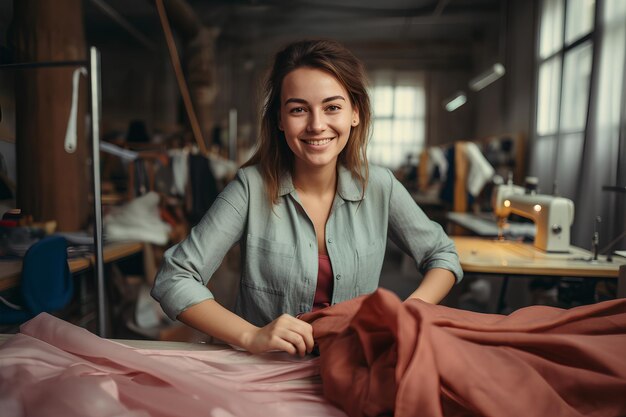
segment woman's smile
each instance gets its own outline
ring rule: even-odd
[[[331,142],[334,138],[324,138],[320,139],[300,139],[308,145],[310,145],[314,147],[321,147]]]

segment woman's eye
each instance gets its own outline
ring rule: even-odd
[[[290,109],[290,113],[300,113],[304,112],[304,108],[302,107],[298,107]]]
[[[339,106],[333,105],[331,105],[327,107],[327,110],[330,111],[337,111],[341,109]]]

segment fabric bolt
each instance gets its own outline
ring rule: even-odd
[[[273,353],[257,356],[231,349],[215,350],[155,350],[131,348],[112,341],[100,338],[83,329],[43,313],[21,327],[21,332],[0,346],[0,408],[3,417],[141,417],[210,416],[214,417],[255,416],[318,416],[345,417],[345,413],[328,403],[322,396],[318,372],[318,358],[309,357],[301,359],[282,353]]]
[[[317,239],[313,224],[301,205],[290,175],[286,173],[281,178],[278,204],[272,205],[268,200],[261,175],[256,165],[238,170],[237,176],[218,197],[208,212],[184,241],[165,252],[163,263],[152,292],[170,318],[174,319],[187,308],[214,296],[205,286],[230,248],[239,242],[242,255],[242,272],[235,313],[258,326],[263,326],[284,313],[294,315],[311,310],[314,302],[318,269],[318,254]],[[433,268],[449,269],[460,280],[463,274],[453,242],[438,224],[428,218],[389,170],[370,165],[368,186],[363,197],[360,184],[345,167],[339,165],[337,191],[326,226],[327,249],[334,275],[332,305],[374,291],[378,286],[388,235],[402,250],[411,255],[421,273]]]
[[[313,307],[313,311],[330,306],[332,298],[333,282],[332,266],[329,257],[325,255],[318,255],[319,260],[319,264],[317,281]]]
[[[403,303],[391,292],[380,289],[375,293],[300,316],[312,324],[315,339],[320,351],[324,395],[347,412],[350,417],[379,415],[445,417],[468,416],[506,416],[561,417],[570,416],[617,417],[626,415],[626,299],[619,299],[565,310],[553,307],[535,306],[523,308],[509,315],[482,314],[435,305],[412,299]]]

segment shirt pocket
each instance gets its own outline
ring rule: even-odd
[[[379,280],[385,253],[385,244],[378,240],[358,245],[356,249],[357,255],[357,267],[356,288],[357,296],[374,292],[378,288]]]
[[[242,284],[249,288],[277,295],[283,296],[288,292],[295,255],[295,245],[291,245],[286,243],[255,236],[247,234],[246,249],[247,258],[244,262],[244,273],[242,277]]]

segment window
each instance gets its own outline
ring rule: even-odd
[[[425,135],[426,100],[422,73],[379,71],[372,75],[372,88],[370,92],[373,110],[373,132],[368,148],[368,158],[370,162],[395,169],[401,165],[410,157],[416,160],[424,145]]]
[[[538,47],[538,75],[534,156],[530,157],[535,165],[530,171],[540,177],[542,192],[553,192],[553,185],[558,185],[559,191],[565,195],[574,194],[576,185],[573,179],[577,178],[568,171],[567,155],[572,156],[572,149],[581,149],[584,139],[588,110],[593,51],[592,37],[594,28],[595,0],[543,0],[541,6],[540,27]],[[545,151],[552,148],[552,160],[547,161]]]

